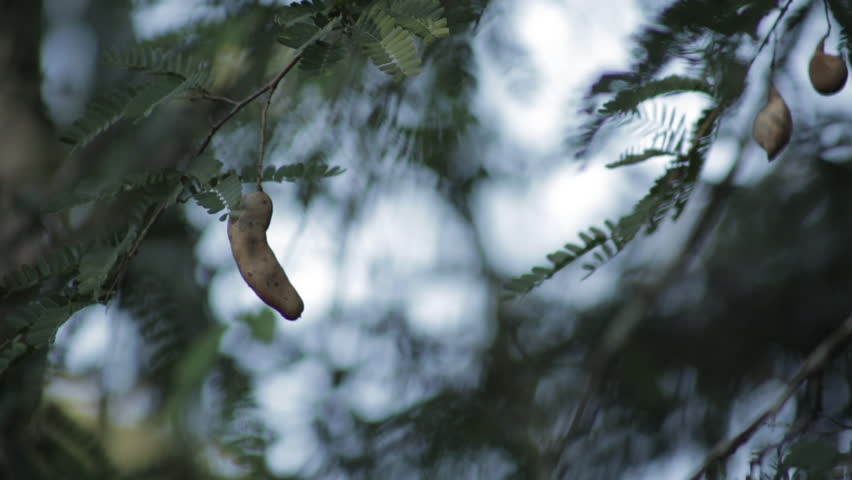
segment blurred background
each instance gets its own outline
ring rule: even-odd
[[[714,444],[737,433],[776,399],[805,357],[852,312],[852,222],[850,88],[828,98],[812,91],[806,64],[827,27],[823,1],[471,0],[442,3],[451,35],[425,47],[421,74],[400,82],[382,73],[364,57],[353,57],[331,75],[317,78],[297,69],[283,80],[271,101],[266,136],[266,165],[321,162],[347,169],[341,176],[263,184],[276,204],[268,240],[306,304],[302,319],[289,323],[261,302],[239,275],[227,242],[226,223],[190,199],[161,212],[105,302],[68,310],[50,346],[0,357],[1,478],[401,478],[496,478],[688,479]],[[71,155],[59,139],[92,100],[131,81],[132,73],[103,61],[105,52],[138,43],[190,53],[210,63],[215,94],[241,99],[273,77],[288,61],[273,19],[289,1],[235,0],[6,0],[0,4],[0,127],[0,272],[34,263],[60,247],[115,231],[133,212],[133,197],[73,203],[69,192],[96,192],[133,174],[184,164],[230,104],[191,96],[159,106],[149,118],[119,124]],[[620,169],[606,168],[624,153],[658,144],[660,132],[677,122],[692,126],[719,97],[693,91],[652,98],[578,148],[577,139],[595,117],[589,103],[608,74],[636,71],[656,61],[654,75],[737,76],[735,94],[728,95],[684,214],[642,234],[591,274],[576,264],[564,268],[530,292],[505,300],[507,282],[529,271],[589,227],[630,214],[672,159],[666,155]],[[711,470],[715,478],[848,478],[850,404],[848,352],[841,353],[741,448]],[[213,138],[210,152],[229,171],[253,165],[258,154],[263,96],[228,122]],[[788,148],[772,164],[751,138],[751,122],[764,103],[771,78],[793,111],[794,133]],[[45,281],[22,293],[0,290],[0,318],[24,311],[31,300],[64,295],[69,283]],[[641,320],[602,369],[594,361],[609,330],[641,298]],[[852,4],[828,1],[832,13],[828,52],[847,54]],[[701,244],[682,259],[677,254],[711,204],[717,213]],[[23,339],[9,320],[2,327],[3,349]],[[58,213],[44,213],[55,203],[66,206]]]

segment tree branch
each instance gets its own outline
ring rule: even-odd
[[[286,76],[299,61],[303,56],[299,52],[279,74],[267,83],[250,94],[242,100],[236,103],[232,109],[218,122],[213,126],[199,147],[195,155],[198,156],[202,154],[212,140],[213,136],[217,133],[219,129],[246,106],[264,93],[276,89],[281,80]]]
[[[635,295],[618,313],[603,337],[603,344],[592,356],[592,372],[587,382],[567,432],[560,443],[565,441],[578,431],[585,416],[585,412],[591,399],[599,389],[614,358],[627,342],[657,298],[684,269],[702,245],[720,216],[725,199],[742,164],[742,156],[737,154],[736,159],[723,180],[712,188],[707,205],[691,229],[679,252],[669,266],[652,282]],[[699,127],[690,149],[690,154],[698,149],[703,138],[710,134],[723,109],[721,105],[716,107]],[[748,66],[750,68],[774,32],[791,5],[793,0],[788,0],[779,13],[769,31],[759,46]]]
[[[852,314],[843,322],[843,324],[822,341],[810,354],[788,382],[787,386],[775,402],[738,434],[730,439],[721,441],[714,446],[705,458],[701,467],[691,476],[689,480],[700,480],[711,466],[728,458],[750,439],[763,424],[771,418],[777,415],[787,402],[798,390],[807,379],[822,371],[846,343],[852,340]]]

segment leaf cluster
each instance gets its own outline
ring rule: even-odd
[[[209,87],[210,71],[208,64],[190,56],[157,48],[133,47],[128,49],[112,51],[106,55],[106,60],[113,64],[141,74],[141,79],[135,83],[109,92],[91,102],[82,116],[71,125],[60,138],[64,142],[72,146],[71,153],[91,143],[95,138],[120,121],[127,120],[137,122],[147,117],[159,106],[190,92],[201,94],[206,93]]]
[[[422,49],[438,39],[450,35],[442,5],[436,0],[376,0],[365,5],[361,2],[327,4],[319,0],[297,2],[282,8],[276,20],[282,31],[278,38],[280,44],[302,51],[303,56],[299,66],[302,70],[318,74],[326,74],[347,57],[347,45],[353,43],[382,71],[398,79],[418,75],[422,62]],[[335,35],[329,35],[331,29]]]

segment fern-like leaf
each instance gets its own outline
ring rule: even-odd
[[[309,43],[321,29],[312,23],[299,22],[285,26],[282,32],[277,39],[281,44],[294,49],[299,49]]]
[[[322,0],[304,0],[294,2],[290,4],[279,8],[278,12],[275,18],[276,23],[285,26],[304,20],[324,11],[326,7]]]
[[[126,118],[135,120],[137,122],[147,117],[157,106],[173,97],[183,85],[184,81],[180,76],[160,76],[143,85],[131,101],[126,106],[123,113]]]
[[[636,112],[639,104],[653,98],[680,93],[691,92],[698,92],[711,95],[714,89],[705,80],[677,75],[673,75],[662,79],[651,81],[636,87],[624,89],[618,92],[614,98],[602,106],[598,113],[603,116],[610,116]]]
[[[646,196],[639,200],[631,213],[621,218],[618,223],[618,234],[622,243],[626,243],[632,240],[644,227],[647,233],[653,233],[668,213],[674,208],[673,218],[677,218],[681,213],[692,190],[693,183],[688,176],[688,166],[670,166],[662,176],[658,178]]]
[[[127,107],[144,87],[140,86],[133,86],[115,91],[90,103],[81,117],[77,120],[61,135],[60,140],[73,146],[72,152],[87,145],[98,136],[123,118]]]
[[[58,250],[49,253],[33,265],[23,265],[12,271],[5,274],[0,281],[0,290],[5,295],[13,292],[30,288],[35,286],[47,278],[68,274],[75,270],[85,249],[82,244],[66,246]]]
[[[208,150],[205,153],[194,158],[187,169],[186,174],[196,181],[201,185],[207,185],[212,180],[222,174],[223,163],[218,160]]]
[[[216,187],[216,190],[221,194],[222,198],[227,205],[230,211],[238,210],[240,205],[242,184],[238,176],[236,175],[228,175],[219,182]]]
[[[662,176],[657,179],[647,194],[637,202],[631,213],[619,219],[617,223],[605,222],[609,235],[594,227],[578,234],[585,245],[566,244],[564,249],[547,255],[554,267],[536,267],[529,273],[510,281],[504,288],[510,292],[503,296],[508,299],[528,292],[580,257],[593,252],[593,260],[582,265],[589,275],[619,252],[644,229],[646,233],[653,233],[670,212],[672,219],[677,219],[684,209],[691,194],[705,160],[708,146],[719,116],[719,107],[706,109],[696,123],[692,141],[692,146],[686,154],[678,154]],[[681,137],[676,144],[679,148],[683,141]]]
[[[387,13],[395,20],[397,24],[419,37],[423,40],[424,45],[428,45],[437,39],[446,37],[450,34],[443,8],[438,0],[397,0],[390,2],[387,6]]]
[[[153,279],[143,279],[140,283],[129,286],[127,293],[120,298],[120,304],[130,315],[144,341],[143,352],[146,374],[152,378],[168,382],[171,377],[172,370],[184,347],[191,342],[195,329],[177,316],[177,306],[172,295],[168,295],[161,284]]]
[[[597,110],[595,117],[587,123],[577,141],[580,147],[577,156],[582,157],[588,154],[590,150],[590,146],[598,134],[611,119],[629,115],[642,116],[639,107],[643,102],[657,97],[681,93],[692,92],[704,93],[709,95],[713,93],[713,86],[701,79],[674,75],[658,80],[654,80],[638,86],[625,86],[609,101]],[[625,78],[635,80],[635,75],[627,74],[614,75],[600,86],[600,90],[608,90]]]
[[[534,266],[530,272],[510,280],[504,287],[507,292],[503,296],[504,301],[529,292],[564,268],[590,253],[594,253],[596,260],[587,262],[581,266],[588,271],[587,277],[607,261],[614,257],[625,245],[619,241],[617,235],[617,226],[607,220],[606,225],[610,231],[609,235],[597,227],[592,227],[578,234],[583,245],[571,243],[566,244],[562,249],[546,255],[552,266],[548,267]]]
[[[136,228],[132,227],[115,246],[107,244],[94,248],[81,258],[77,279],[78,283],[77,290],[79,294],[90,297],[96,302],[100,299],[104,287],[112,272],[122,255],[126,254],[132,246],[137,232]]]
[[[72,152],[85,146],[120,120],[127,118],[136,120],[147,117],[158,106],[190,90],[196,89],[205,90],[209,81],[209,69],[207,65],[190,57],[179,54],[172,54],[159,49],[152,49],[141,46],[107,53],[107,60],[129,69],[141,71],[147,74],[149,78],[147,82],[122,89],[91,102],[84,113],[60,138],[63,142],[73,145]]]
[[[346,170],[338,166],[331,167],[324,163],[318,162],[313,162],[309,163],[298,163],[282,166],[276,169],[275,167],[267,167],[262,174],[262,181],[270,181],[280,183],[284,181],[290,182],[294,182],[302,180],[313,180],[338,176],[344,173]],[[240,178],[245,183],[257,182],[257,172],[255,168],[251,166],[246,166],[240,173]]]
[[[16,336],[0,347],[0,376],[8,368],[11,363],[24,354],[27,350],[27,345],[24,343],[22,335],[16,335]]]
[[[87,306],[92,302],[75,302],[62,305],[49,298],[42,298],[18,307],[4,319],[4,323],[10,328],[23,332],[23,336],[17,340],[32,348],[40,349],[47,347],[52,343],[58,328],[63,323],[74,313],[83,307]],[[19,350],[21,348],[13,343],[4,346],[2,356],[15,354],[4,352],[8,348]]]
[[[227,208],[231,212],[239,209],[242,187],[241,178],[233,174],[229,174],[219,179],[206,190],[193,193],[193,197],[199,205],[206,209],[209,214],[216,214]]]
[[[640,163],[653,158],[666,155],[674,155],[674,152],[667,151],[654,148],[650,148],[637,153],[629,152],[622,154],[621,158],[618,161],[607,164],[606,167],[611,169]]]
[[[126,176],[122,181],[107,185],[94,192],[88,192],[84,190],[76,191],[64,198],[59,198],[50,202],[44,207],[46,212],[58,212],[78,205],[100,201],[111,198],[123,193],[128,193],[136,191],[145,192],[153,197],[159,196],[175,187],[180,181],[182,175],[174,169],[166,168],[150,170]]]
[[[344,58],[344,50],[341,44],[332,44],[322,41],[318,41],[305,48],[302,59],[299,66],[301,70],[321,75],[325,75]]]
[[[396,25],[396,21],[382,8],[374,7],[366,14],[359,18],[354,31],[354,38],[380,70],[398,79],[417,75],[420,71],[420,56],[412,34],[403,28]]]
[[[164,75],[177,77],[184,81],[189,80],[191,87],[204,89],[209,78],[209,67],[205,62],[187,55],[169,52],[161,49],[138,46],[110,52],[106,55],[107,61],[125,68],[153,75]]]
[[[193,195],[198,204],[207,210],[207,213],[211,214],[215,214],[220,212],[226,208],[226,205],[224,201],[216,191],[205,191],[203,192],[199,192]]]

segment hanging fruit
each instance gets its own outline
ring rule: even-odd
[[[273,205],[269,196],[263,192],[257,192],[242,195],[240,217],[231,216],[228,225],[228,234],[233,255],[243,278],[262,300],[290,320],[296,320],[301,314],[304,307],[303,301],[291,283],[267,242],[266,231],[271,221]]]
[[[766,152],[771,162],[790,140],[792,131],[792,116],[784,100],[773,84],[770,84],[770,90],[767,103],[755,118],[753,126],[753,138]]]
[[[823,95],[831,95],[841,90],[845,85],[848,75],[847,67],[843,59],[839,56],[824,53],[824,46],[825,38],[823,38],[817,46],[809,64],[809,74],[810,80],[815,90]]]

